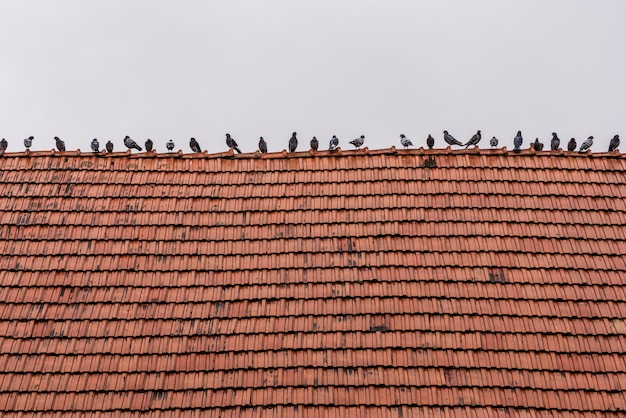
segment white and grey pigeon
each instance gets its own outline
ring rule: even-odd
[[[520,152],[523,141],[523,139],[521,131],[518,131],[513,141],[514,145],[513,151],[516,152]]]
[[[241,153],[241,152],[235,140],[227,133],[226,136],[226,143],[228,147],[235,150],[236,152]]]
[[[291,137],[288,143],[289,152],[292,153],[296,151],[298,144],[297,133],[295,132],[293,132]]]
[[[365,139],[364,135],[361,135],[360,137],[353,140],[349,142],[350,144],[354,145],[357,149],[361,147],[364,143],[364,139]]]
[[[24,145],[27,150],[32,146],[32,142],[34,138],[33,136],[29,136],[28,138],[24,139]]]
[[[620,141],[619,135],[616,135],[610,140],[608,152],[612,152],[614,151],[619,147]]]
[[[477,130],[476,134],[474,134],[470,140],[465,144],[465,148],[467,149],[470,145],[474,145],[477,146],[481,139],[481,131],[479,130]]]
[[[319,142],[315,136],[314,135],[310,142],[311,149],[314,151],[317,151],[319,147]]]
[[[463,144],[451,135],[449,134],[447,130],[442,131],[444,135],[444,139],[447,144],[452,145],[463,146]]]
[[[558,150],[558,149],[560,145],[560,140],[558,137],[557,133],[553,132],[552,134],[551,145],[551,150]]]
[[[192,151],[196,153],[200,153],[201,151],[200,145],[199,144],[197,140],[193,137],[191,137],[190,140],[190,147]]]
[[[589,136],[581,145],[579,149],[579,152],[583,152],[589,149],[590,149],[593,144],[593,136]]]
[[[142,147],[141,147],[132,139],[128,136],[125,136],[124,141],[125,146],[130,149],[135,149],[139,151],[142,151]]]
[[[498,140],[494,135],[490,141],[490,145],[492,148],[496,148],[498,145]]]
[[[8,146],[8,141],[4,138],[3,137],[1,141],[0,139],[0,154],[4,154]]]
[[[114,148],[114,144],[109,140],[106,144],[105,147],[108,153],[112,153]]]
[[[568,151],[572,152],[575,151],[576,147],[577,147],[577,143],[575,139],[576,138],[571,138],[567,145]]]
[[[91,148],[93,152],[99,152],[99,143],[97,139],[95,137],[91,142]]]
[[[175,145],[172,139],[169,139],[166,144],[166,149],[169,151],[167,152],[172,152],[173,148],[174,150]]]
[[[57,149],[62,152],[66,151],[65,142],[58,137],[56,136],[54,137]]]
[[[403,145],[405,149],[409,147],[409,146],[413,146],[413,143],[403,134],[401,134],[400,137],[400,141],[402,145]]]
[[[336,150],[336,149],[339,145],[339,140],[334,134],[330,141],[329,146],[329,150],[332,151]]]

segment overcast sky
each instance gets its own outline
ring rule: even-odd
[[[140,143],[151,137],[159,151],[165,151],[164,143],[171,138],[187,153],[192,135],[210,152],[226,151],[225,132],[231,133],[244,152],[256,150],[259,135],[266,138],[271,152],[285,149],[292,131],[297,131],[301,150],[309,149],[308,142],[314,134],[325,148],[334,133],[345,150],[354,148],[347,142],[363,133],[370,148],[399,147],[399,133],[405,133],[419,148],[429,133],[436,137],[436,147],[443,147],[442,132],[444,128],[464,142],[479,128],[483,132],[482,148],[494,134],[510,149],[517,129],[524,133],[524,149],[536,136],[548,143],[552,130],[558,132],[563,144],[574,135],[579,143],[591,134],[596,138],[593,151],[606,151],[608,141],[615,133],[626,135],[626,1],[622,0],[391,0],[231,0],[225,1],[89,0],[0,0],[0,136],[9,140],[9,151],[23,151],[23,137],[35,136],[33,150],[52,150],[55,135],[65,140],[68,148],[88,151],[91,138],[113,141],[117,151],[125,150],[121,139],[127,134]]]

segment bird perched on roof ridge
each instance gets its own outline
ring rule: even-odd
[[[553,132],[552,134],[551,145],[551,150],[558,150],[558,149],[560,145],[560,140],[558,137],[557,133]]]
[[[518,131],[514,139],[514,147],[513,151],[516,152],[520,152],[523,141],[523,139],[521,131]]]
[[[0,139],[0,155],[4,154],[8,146],[8,141],[4,138],[3,137],[1,141]]]
[[[400,137],[400,141],[402,145],[403,145],[405,149],[409,147],[409,146],[413,146],[413,143],[403,134],[401,134]]]
[[[267,144],[263,137],[262,136],[259,138],[258,147],[260,152],[263,153],[268,153]]]
[[[142,147],[141,147],[132,139],[128,136],[125,136],[124,141],[125,146],[130,149],[137,149],[138,151],[142,151]]]
[[[175,145],[172,139],[169,139],[166,144],[166,149],[169,151],[167,152],[172,152],[173,148],[174,150]]]
[[[532,146],[535,151],[542,151],[544,146],[544,144],[540,142],[538,138],[537,137]]]
[[[97,139],[95,137],[91,142],[90,146],[91,146],[92,151],[97,153],[98,151],[99,153],[99,143]]]
[[[350,144],[354,145],[357,149],[361,147],[364,143],[364,139],[365,139],[364,135],[361,135],[360,137],[353,140],[349,142]]]
[[[447,130],[444,130],[443,133],[445,142],[451,145],[463,146],[463,144],[451,135],[449,134]]]
[[[151,152],[153,149],[153,142],[149,137],[145,142],[145,148],[147,152]]]
[[[192,151],[196,153],[200,153],[201,151],[200,145],[194,137],[191,137],[190,140],[190,147]]]
[[[593,144],[593,136],[589,136],[581,145],[579,149],[579,152],[583,152],[589,149],[590,149]]]
[[[62,152],[66,151],[65,142],[58,137],[56,136],[54,137],[57,149]]]
[[[576,150],[577,144],[575,138],[571,138],[569,141],[567,146],[568,150],[568,151],[572,152]]]
[[[108,153],[112,153],[114,148],[114,144],[109,140],[106,144],[105,147]]]
[[[29,136],[28,138],[24,139],[24,145],[27,150],[32,146],[32,142],[34,138],[33,136]]]
[[[298,143],[297,136],[296,138],[297,133],[295,132],[293,132],[288,144],[289,152],[292,153],[296,151]]]
[[[241,152],[235,140],[231,137],[229,133],[227,133],[226,136],[226,142],[227,146],[231,149],[233,149],[239,153],[241,153]]]
[[[317,151],[319,147],[319,142],[315,136],[314,135],[310,142],[310,146],[313,151]]]
[[[477,130],[476,134],[474,134],[470,140],[465,144],[465,148],[467,149],[470,145],[474,145],[477,146],[481,139],[481,131],[479,130]]]
[[[429,134],[426,140],[427,145],[429,149],[433,149],[435,140],[434,139],[430,134]]]
[[[339,144],[339,139],[335,136],[337,135],[333,135],[329,143],[329,151],[335,151]]]
[[[491,140],[490,138],[490,145],[492,148],[496,148],[498,145],[498,140],[494,135]]]
[[[608,151],[611,152],[615,151],[618,147],[620,143],[620,140],[619,135],[615,135],[610,141]]]

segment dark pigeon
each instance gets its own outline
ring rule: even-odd
[[[142,148],[133,140],[128,136],[125,136],[124,141],[125,146],[130,149],[135,149],[139,151],[142,151]]]
[[[190,140],[190,147],[192,151],[196,153],[200,153],[201,151],[200,145],[194,137],[191,137]]]
[[[296,138],[297,133],[295,132],[293,132],[288,144],[289,152],[293,153],[294,152],[296,151],[298,143],[297,136]]]
[[[310,143],[311,149],[315,151],[317,151],[319,147],[319,142],[315,136],[311,139]]]
[[[145,148],[147,152],[149,152],[153,151],[153,145],[154,145],[152,140],[151,139],[147,139],[145,142]]]
[[[166,150],[167,148],[168,152],[172,152],[173,148],[174,150],[175,145],[173,141],[173,140],[170,139],[166,144]]]
[[[350,144],[354,145],[357,149],[361,147],[364,143],[364,139],[365,139],[364,135],[361,135],[360,137],[353,140],[349,142]]]
[[[109,140],[106,144],[105,147],[108,153],[112,153],[114,148],[114,147],[113,143]]]
[[[259,151],[262,153],[267,153],[268,151],[267,144],[263,137],[260,137],[258,144]]]
[[[66,151],[66,149],[64,141],[60,139],[61,138],[55,136],[54,138],[55,140],[57,149],[62,152]]]
[[[518,131],[517,134],[514,139],[514,147],[513,151],[516,152],[520,152],[523,141],[523,139],[521,131]]]
[[[336,150],[336,149],[339,145],[339,141],[338,139],[334,134],[330,141],[329,146],[329,150],[332,151]]]
[[[430,134],[429,134],[426,141],[429,149],[433,149],[435,140],[434,139]]]
[[[91,148],[93,152],[99,152],[99,143],[97,139],[95,137],[91,142]]]
[[[0,154],[4,154],[8,146],[8,142],[4,137],[1,141],[0,139]]]
[[[236,152],[241,153],[241,152],[235,140],[227,133],[226,136],[226,143],[228,147],[235,150]]]
[[[558,150],[560,145],[560,140],[555,132],[552,133],[551,146],[551,150]]]
[[[572,152],[576,150],[577,144],[575,138],[571,138],[569,142],[568,143],[567,148],[568,146],[568,151]]]
[[[589,136],[581,145],[579,149],[579,152],[584,152],[590,149],[593,144],[593,136]]]
[[[445,142],[451,145],[463,146],[463,143],[462,143],[449,134],[447,130],[444,130],[443,133]]]
[[[465,148],[467,149],[470,145],[474,145],[477,146],[481,139],[481,131],[479,130],[477,130],[476,134],[474,134],[470,140],[465,144]]]
[[[28,138],[24,139],[24,145],[27,150],[32,146],[32,142],[34,138],[33,136],[29,136]]]
[[[402,145],[403,145],[405,149],[409,147],[409,146],[413,146],[413,143],[403,134],[401,134],[400,137],[400,141]]]
[[[610,141],[609,147],[608,151],[611,152],[615,151],[618,147],[620,143],[620,140],[619,135],[615,135]]]
[[[496,148],[498,145],[498,140],[494,135],[490,141],[490,145],[492,148]]]
[[[544,144],[540,142],[538,138],[537,137],[532,146],[535,151],[542,151],[544,146]]]

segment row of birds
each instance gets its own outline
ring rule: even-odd
[[[450,135],[447,130],[442,133],[444,141],[451,146],[463,146],[467,148],[473,145],[477,147],[482,138],[480,129],[465,144]],[[227,132],[226,137],[226,145],[235,152],[242,153],[234,138]],[[127,135],[124,139],[124,145],[129,149],[135,149],[143,152],[143,148]],[[513,141],[514,145],[513,152],[519,152],[523,143],[522,132],[518,131]],[[295,152],[298,146],[297,132],[293,132],[288,144],[289,152]],[[593,144],[593,136],[589,136],[580,146],[579,153],[590,149]],[[557,134],[553,132],[550,144],[551,150],[558,150],[560,146],[560,140]],[[615,135],[609,142],[609,152],[615,151],[620,143],[619,135]],[[329,150],[334,152],[339,146],[339,140],[334,134],[329,143]],[[192,137],[189,144],[192,151],[197,153],[201,152],[201,148],[197,140]],[[258,143],[258,148],[261,153],[268,153],[267,142],[261,136]],[[414,145],[404,134],[400,134],[400,143],[405,149]],[[365,136],[361,135],[360,137],[348,142],[358,149],[364,144]],[[66,151],[65,142],[55,135],[56,148],[60,151]],[[534,150],[539,151],[543,150],[544,145],[537,137],[531,145]],[[575,138],[570,138],[566,148],[571,152],[576,150],[577,146]],[[310,148],[317,152],[320,143],[315,136],[310,141]],[[100,145],[98,140],[94,138],[91,143],[92,152],[100,152]],[[151,152],[154,148],[154,142],[148,138],[145,142],[146,151]],[[7,140],[3,138],[0,142],[0,153],[4,153],[8,145]],[[30,136],[24,140],[24,145],[28,150],[32,145],[34,137]],[[168,152],[173,152],[175,145],[171,139],[165,143]],[[435,141],[430,134],[426,141],[429,149],[433,149]],[[113,143],[109,140],[105,146],[107,152],[112,153],[114,148]],[[494,136],[490,141],[490,146],[495,149],[498,145],[498,139]]]

